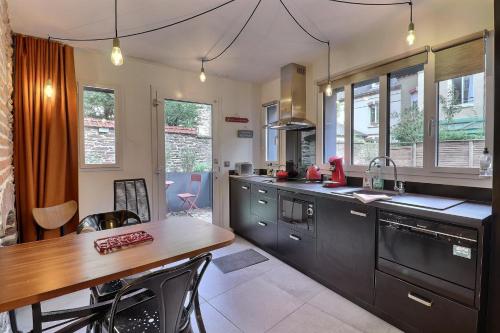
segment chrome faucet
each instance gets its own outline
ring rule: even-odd
[[[370,162],[366,171],[367,174],[369,174],[371,170],[372,165],[374,165],[377,160],[385,159],[393,164],[394,174],[394,191],[398,192],[398,193],[402,194],[405,192],[404,183],[401,181],[398,182],[397,175],[397,168],[396,164],[393,159],[388,156],[380,156],[373,158]],[[371,189],[373,188],[373,183],[369,180],[365,179],[363,183],[363,186],[368,187]]]

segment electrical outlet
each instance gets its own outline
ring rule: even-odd
[[[230,167],[230,161],[224,161],[224,167]]]

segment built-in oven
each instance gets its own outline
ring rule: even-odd
[[[314,233],[315,229],[315,202],[314,197],[305,194],[301,194],[287,191],[279,191],[279,217],[278,215],[279,222],[284,223],[295,229],[302,231],[306,231]]]
[[[407,216],[384,211],[380,211],[378,221],[378,253],[377,268],[382,271],[391,274],[415,284],[429,289],[469,305],[474,304],[474,290],[476,286],[476,282],[478,259],[478,234],[477,230],[430,220]]]

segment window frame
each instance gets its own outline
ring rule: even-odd
[[[326,140],[326,132],[325,128],[326,124],[326,100],[327,96],[321,93],[320,96],[322,104],[321,120],[321,142],[317,144],[321,144],[319,151],[321,151],[321,163],[327,164],[328,162],[326,154],[326,148],[325,144]],[[347,97],[346,99],[346,94],[345,87],[341,86],[333,89],[333,95],[341,91],[344,93],[344,151],[344,155],[347,153],[346,151],[347,135],[351,132],[346,130],[346,122],[345,124],[346,116],[346,103]],[[343,159],[343,163],[345,166],[346,161],[344,156]],[[336,134],[336,141],[337,139],[337,132]],[[337,148],[336,153],[338,156]],[[336,106],[336,112],[338,111]],[[317,133],[320,133],[318,130]],[[334,143],[337,145],[337,142]],[[338,122],[337,125],[338,128]]]
[[[424,64],[424,118],[423,167],[398,167],[398,175],[404,176],[399,180],[410,181],[491,188],[491,177],[479,177],[479,168],[440,167],[436,165],[437,157],[437,145],[436,128],[439,110],[438,99],[438,83],[434,82],[435,72],[435,53],[428,51],[428,62]],[[484,93],[484,102],[486,126],[485,131],[485,145],[492,152],[494,139],[493,127],[494,107],[494,94],[493,90],[494,84],[493,72],[494,64],[493,50],[494,46],[494,34],[489,34],[485,41],[485,51],[486,57],[484,74],[485,78]],[[367,167],[363,165],[353,165],[352,160],[352,148],[353,126],[352,122],[353,102],[353,90],[351,82],[343,85],[345,93],[345,110],[351,110],[351,112],[345,112],[345,144],[344,169],[348,176],[363,177]],[[390,89],[388,77],[390,73],[379,76],[380,87],[379,114],[379,155],[386,155],[390,152],[387,143],[389,139],[389,103]],[[385,165],[382,171],[385,179],[392,179],[393,173],[392,166]],[[324,131],[324,105],[318,105],[323,109],[319,113],[323,118],[322,130]]]
[[[122,152],[123,152],[122,141],[123,130],[122,129],[122,122],[123,106],[120,87],[116,84],[91,81],[80,81],[78,84],[78,114],[79,124],[78,128],[79,136],[79,150],[78,154],[80,171],[111,171],[122,170],[122,163],[123,159]],[[92,87],[113,90],[115,98],[115,163],[103,164],[89,164],[85,163],[85,148],[84,125],[84,120],[83,93],[85,87]]]
[[[262,105],[263,110],[265,127],[264,130],[264,159],[265,163],[279,163],[280,157],[280,136],[279,130],[276,145],[277,159],[275,160],[268,160],[268,146],[269,132],[269,128],[267,127],[268,123],[268,108],[274,106],[276,106],[276,110],[278,113],[278,120],[279,118],[279,101],[273,101]]]

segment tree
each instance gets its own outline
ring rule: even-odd
[[[459,96],[456,89],[450,88],[452,89],[448,89],[446,96],[440,95],[439,97],[441,110],[443,111],[445,119],[448,123],[452,122],[454,117],[460,112],[462,108],[460,102]]]
[[[99,119],[114,120],[115,100],[114,94],[111,92],[100,91],[86,90],[84,93],[84,113],[86,117],[96,118]]]
[[[199,106],[194,103],[175,101],[168,100],[165,104],[165,112],[166,124],[169,126],[178,126],[194,128],[198,126],[200,120],[199,117]]]
[[[421,111],[417,105],[413,105],[405,109],[398,113],[394,112],[391,116],[395,121],[395,125],[391,129],[391,133],[398,142],[403,143],[415,143],[423,141],[424,128],[423,124],[423,120],[424,114],[422,109]]]

